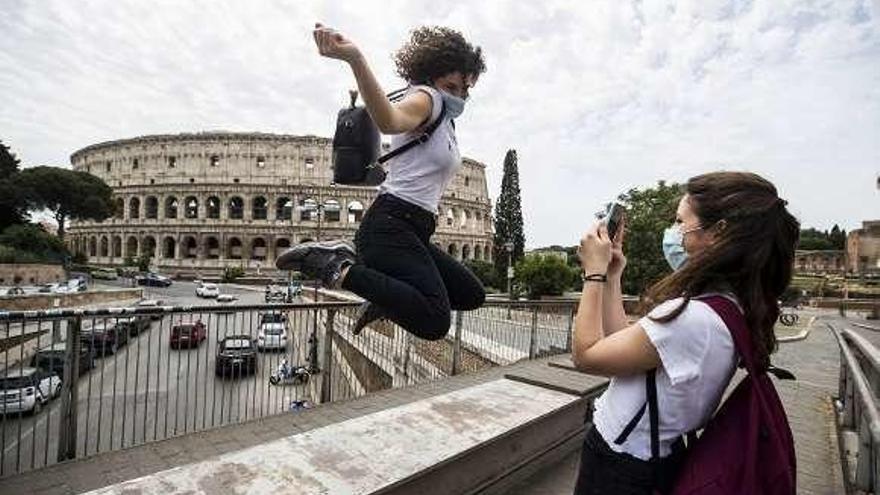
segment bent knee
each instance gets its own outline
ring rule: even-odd
[[[448,334],[451,324],[451,315],[449,311],[447,311],[433,316],[423,323],[420,329],[420,336],[427,340],[441,340]]]

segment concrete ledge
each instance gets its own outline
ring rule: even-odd
[[[67,294],[30,294],[12,297],[0,296],[0,311],[20,311],[63,308],[85,306],[96,304],[142,298],[143,290],[139,288],[127,288],[96,291],[90,291]]]

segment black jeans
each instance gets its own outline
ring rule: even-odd
[[[587,433],[583,446],[575,491],[575,495],[602,495],[606,494],[625,495],[650,495],[654,493],[667,493],[684,453],[684,444],[678,442],[673,447],[673,454],[660,460],[659,465],[655,467],[652,463],[627,454],[613,451],[593,426]]]
[[[435,216],[428,211],[391,195],[385,193],[376,199],[365,215],[355,237],[358,260],[350,269],[342,286],[381,307],[387,318],[419,337],[430,340],[442,339],[448,332],[451,321],[450,310],[471,310],[480,307],[485,299],[485,290],[471,271],[429,241],[435,229]]]

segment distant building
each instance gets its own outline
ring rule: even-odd
[[[563,262],[567,263],[568,259],[568,254],[563,247],[554,246],[553,247],[543,248],[534,249],[526,253],[527,256],[554,257],[561,259]]]
[[[797,250],[795,254],[795,272],[805,274],[842,274],[845,270],[845,250]]]
[[[880,220],[873,220],[869,221],[863,221],[862,228],[851,231],[847,237],[847,269],[850,273],[865,274],[880,274]]]

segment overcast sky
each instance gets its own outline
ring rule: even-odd
[[[855,228],[864,220],[880,218],[880,194],[876,186],[880,165],[880,0],[484,1],[292,1],[1,0],[0,23],[0,138],[29,166],[46,164],[68,166],[71,152],[97,142],[147,134],[220,130],[332,135],[337,109],[344,104],[353,79],[344,63],[318,57],[310,33],[315,20],[337,28],[359,44],[387,91],[400,86],[390,56],[418,24],[453,26],[484,49],[488,67],[457,125],[462,153],[486,163],[491,197],[498,198],[505,150],[518,150],[527,245],[574,244],[602,203],[631,187],[651,185],[658,180],[676,181],[719,168],[755,171],[772,180],[805,226]]]

